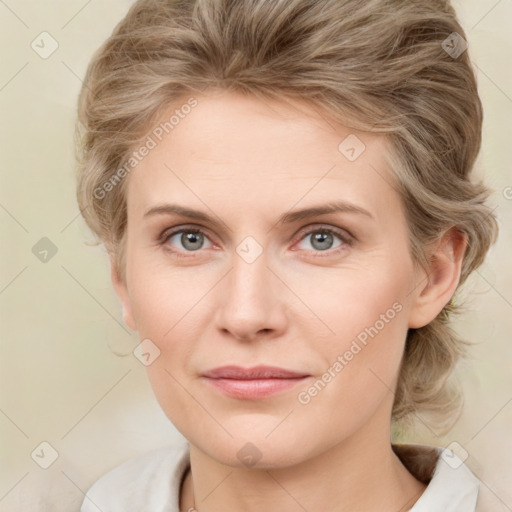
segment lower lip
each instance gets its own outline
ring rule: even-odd
[[[286,378],[243,380],[220,378],[205,378],[210,384],[218,390],[231,397],[241,399],[260,399],[288,390],[300,383],[304,383],[307,377],[302,377],[298,378]]]

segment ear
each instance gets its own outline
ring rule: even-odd
[[[135,331],[136,327],[132,311],[127,285],[121,278],[114,255],[110,254],[110,258],[111,280],[114,288],[121,302],[122,306],[123,321],[129,328]]]
[[[410,310],[409,323],[409,328],[420,328],[431,322],[442,310],[452,297],[459,283],[463,258],[467,244],[467,236],[455,227],[444,234],[431,256],[428,271],[422,270],[417,276],[419,285],[415,291]]]

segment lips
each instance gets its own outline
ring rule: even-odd
[[[311,375],[282,368],[264,365],[245,369],[238,366],[226,366],[213,369],[206,372],[202,375],[203,379],[217,391],[232,398],[248,400],[253,400],[262,399],[280,393],[287,391],[301,383]]]
[[[263,379],[289,379],[300,378],[310,375],[305,373],[301,373],[273,366],[266,366],[262,365],[251,368],[245,369],[241,367],[231,365],[233,366],[226,366],[213,369],[204,373],[203,376],[216,379],[220,378],[225,379],[250,380]]]

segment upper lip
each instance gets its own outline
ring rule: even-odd
[[[245,368],[238,366],[230,365],[213,369],[203,373],[203,377],[216,378],[222,378],[243,380],[280,378],[283,379],[298,378],[307,376],[310,374],[285,369],[279,367],[262,365],[249,368]]]

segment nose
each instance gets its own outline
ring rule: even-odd
[[[217,298],[219,302],[216,318],[216,326],[225,336],[230,335],[238,340],[247,341],[275,338],[282,334],[287,326],[286,287],[276,274],[269,266],[265,250],[256,260],[249,263],[235,252],[232,261],[232,268],[222,281]]]

